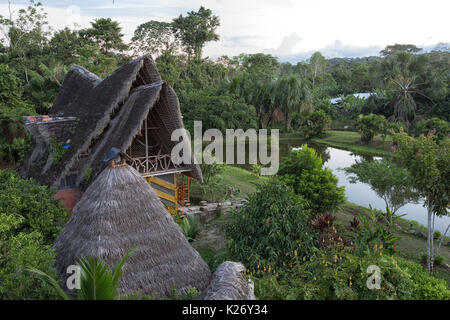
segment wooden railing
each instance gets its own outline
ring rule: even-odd
[[[140,174],[144,174],[153,172],[164,171],[171,169],[177,169],[182,167],[174,164],[171,160],[171,156],[168,154],[164,154],[160,155],[145,157],[134,157],[127,160],[128,164],[137,170]]]

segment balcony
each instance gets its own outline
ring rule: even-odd
[[[172,162],[170,154],[160,154],[162,155],[157,155],[145,157],[131,157],[127,159],[127,163],[132,167],[138,171],[143,177],[150,176],[154,176],[160,174],[176,172],[183,172],[191,170],[184,165],[177,165]]]

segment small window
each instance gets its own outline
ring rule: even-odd
[[[75,188],[77,176],[77,174],[70,174],[65,177],[66,178],[61,179],[60,188],[58,189],[62,190],[67,189],[71,189]]]

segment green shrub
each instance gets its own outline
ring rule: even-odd
[[[396,260],[389,256],[384,255],[382,250],[363,256],[355,255],[351,252],[343,251],[336,252],[331,250],[318,252],[316,257],[306,262],[300,269],[306,276],[305,282],[315,285],[318,289],[316,298],[323,299],[354,299],[363,300],[367,299],[371,300],[376,299],[411,299],[413,296],[413,284],[407,273],[397,267]],[[374,274],[367,272],[369,266],[378,266],[381,278],[380,289],[369,289],[367,285],[367,279]]]
[[[436,240],[441,238],[442,234],[437,230],[436,230],[433,235],[434,239]]]
[[[179,224],[184,234],[189,241],[193,241],[193,240],[197,235],[200,231],[200,220],[199,216],[187,216],[183,218]]]
[[[358,217],[354,217],[354,218],[350,225],[350,230],[355,231],[351,234],[356,250],[360,252],[360,253],[370,251],[377,248],[383,249],[386,253],[393,254],[395,251],[395,243],[400,239],[394,235],[396,222],[400,219],[401,216],[394,216],[387,207],[386,213],[373,209],[370,205],[369,212],[359,213]]]
[[[413,283],[413,294],[412,299],[423,300],[450,300],[450,290],[448,289],[448,285],[446,281],[442,279],[438,279],[430,275],[424,271],[421,265],[416,263],[404,260],[405,259],[398,258],[398,266],[408,274],[410,279]]]
[[[358,118],[357,124],[358,130],[360,133],[362,142],[367,143],[372,142],[376,134],[381,134],[385,132],[386,123],[386,119],[382,115],[370,114],[366,116],[361,114]]]
[[[325,135],[326,131],[330,127],[331,121],[330,117],[322,110],[317,110],[304,117],[301,127],[301,131],[303,135],[306,139],[310,139],[316,137],[321,137]]]
[[[310,148],[305,144],[301,146],[301,150],[293,150],[288,158],[283,159],[278,174],[285,183],[293,187],[295,193],[299,195],[307,201],[310,207],[315,214],[334,210],[337,206],[345,200],[344,187],[337,187],[338,179],[329,168],[323,168],[322,159],[316,153],[314,149]]]
[[[414,133],[418,136],[422,134],[427,135],[431,130],[435,129],[436,131],[436,136],[438,141],[448,137],[450,130],[450,126],[448,122],[444,120],[440,119],[436,117],[435,117],[425,120],[420,120],[415,122],[414,131]]]
[[[445,258],[442,256],[440,255],[438,255],[434,257],[434,265],[437,266],[444,264]],[[420,262],[424,264],[428,263],[427,262],[427,255],[426,253],[422,253],[420,257]]]
[[[210,180],[220,174],[225,170],[226,166],[226,164],[219,163],[215,161],[213,160],[215,159],[210,159],[214,161],[210,164],[203,162],[200,166],[202,173],[203,180],[205,184],[208,184]]]
[[[288,272],[261,272],[258,276],[248,275],[255,282],[255,294],[260,299],[337,300],[448,300],[450,296],[450,291],[445,280],[435,278],[424,271],[419,264],[396,257],[383,254],[382,250],[375,251],[369,254],[361,255],[356,255],[348,248],[344,250],[315,250],[314,255],[304,261],[299,258]],[[369,289],[367,284],[370,277],[375,275],[374,271],[368,270],[368,266],[378,266],[380,273],[380,288]]]
[[[286,185],[274,178],[260,186],[257,192],[249,196],[249,201],[244,208],[234,214],[232,223],[226,227],[226,233],[229,239],[229,252],[237,261],[241,261],[250,269],[254,270],[288,266],[294,259],[296,254],[300,256],[308,255],[314,242],[313,236],[309,233],[310,225],[308,217],[309,212],[304,201],[293,193]]]
[[[261,300],[285,300],[290,295],[292,291],[296,291],[297,287],[291,285],[288,281],[279,279],[276,277],[270,275],[263,277],[258,277],[250,276],[254,283],[254,292],[256,297]]]
[[[46,187],[36,185],[33,181],[20,179],[14,171],[0,171],[0,299],[39,299],[56,298],[55,292],[47,285],[37,280],[37,278],[25,272],[24,268],[28,266],[40,269],[49,274],[55,275],[55,270],[51,267],[54,263],[54,252],[51,246],[66,220],[67,213],[58,200],[53,198],[53,193]]]
[[[10,216],[18,216],[23,218],[21,223],[16,229],[20,232],[31,232],[35,231],[41,233],[45,244],[52,245],[67,219],[67,213],[59,200],[54,198],[54,192],[47,187],[38,185],[31,180],[26,180],[22,179],[13,171],[0,171],[0,212]]]
[[[31,299],[57,299],[57,293],[47,284],[43,283],[36,277],[26,272],[25,267],[29,266],[44,270],[55,278],[57,272],[52,267],[55,260],[55,254],[50,245],[46,245],[42,236],[39,232],[34,231],[30,233],[20,232],[5,238],[4,234],[0,236],[0,299],[14,300]],[[11,219],[8,223],[6,215],[0,214],[0,228],[3,233],[7,225],[11,226]]]

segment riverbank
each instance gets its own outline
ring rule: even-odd
[[[192,244],[213,269],[222,262],[230,258],[226,247],[227,241],[223,227],[228,223],[232,222],[230,216],[226,215],[222,215],[204,225],[200,233]],[[396,235],[399,239],[396,243],[398,254],[402,257],[414,262],[421,263],[421,257],[426,251],[426,227],[405,219],[400,219]],[[242,168],[227,166],[225,170],[219,176],[223,187],[218,192],[225,194],[226,190],[230,187],[237,189],[241,192],[235,197],[243,198],[257,190],[257,185],[269,178],[258,176]],[[350,221],[360,212],[369,210],[367,208],[351,203],[344,203],[334,214],[337,219],[338,224],[344,227],[349,225]],[[450,284],[450,271],[444,266],[435,266],[435,276],[446,280]],[[441,247],[440,255],[444,257],[444,263],[450,264],[450,248],[447,244],[450,240],[448,236]],[[192,196],[202,200],[208,200],[208,197],[202,194],[199,186],[194,183],[192,189]],[[410,232],[411,224],[413,225],[414,231]],[[220,193],[214,196],[220,196]]]
[[[311,139],[311,142],[321,144],[325,144],[329,146],[354,152],[364,154],[376,156],[393,156],[393,153],[390,148],[392,147],[392,140],[390,136],[386,137],[385,141],[383,142],[380,136],[375,136],[374,141],[368,144],[362,144],[359,132],[347,131],[330,130],[325,137],[321,138],[315,138]]]
[[[427,242],[426,237],[419,236],[418,234],[426,235],[426,227],[416,223],[414,225],[414,232],[409,232],[411,221],[400,218],[398,222],[397,230],[395,234],[399,239],[396,243],[397,251],[400,256],[406,259],[417,263],[421,263],[421,256],[426,253],[426,248]],[[362,211],[367,212],[369,208],[365,208],[352,203],[347,203],[340,206],[338,210],[334,213],[338,222],[343,226],[348,226],[351,220]],[[443,265],[439,266],[435,266],[434,275],[435,277],[445,279],[450,287],[450,270]],[[446,244],[450,241],[450,237],[446,237],[440,249],[440,254],[444,259],[444,264],[450,264],[450,247]],[[439,244],[435,239],[435,247]]]
[[[213,270],[224,261],[232,259],[227,248],[228,239],[226,237],[224,227],[228,224],[233,222],[232,216],[228,214],[223,214],[204,225],[192,244],[211,268]],[[409,228],[409,221],[401,219],[398,224],[397,232],[394,234],[400,239],[396,242],[397,252],[399,256],[411,261],[422,264],[425,269],[425,265],[421,261],[421,255],[426,252],[426,239],[404,231]],[[341,206],[334,214],[337,224],[343,227],[348,226],[353,217],[357,216],[359,212],[368,210],[368,209],[351,203],[347,203]],[[434,277],[446,280],[450,288],[450,273],[448,268],[443,265],[439,265],[434,267]],[[444,257],[444,263],[450,263],[450,247],[446,243],[450,240],[448,237],[442,246],[439,254]],[[423,232],[426,228],[421,226],[415,230]]]

